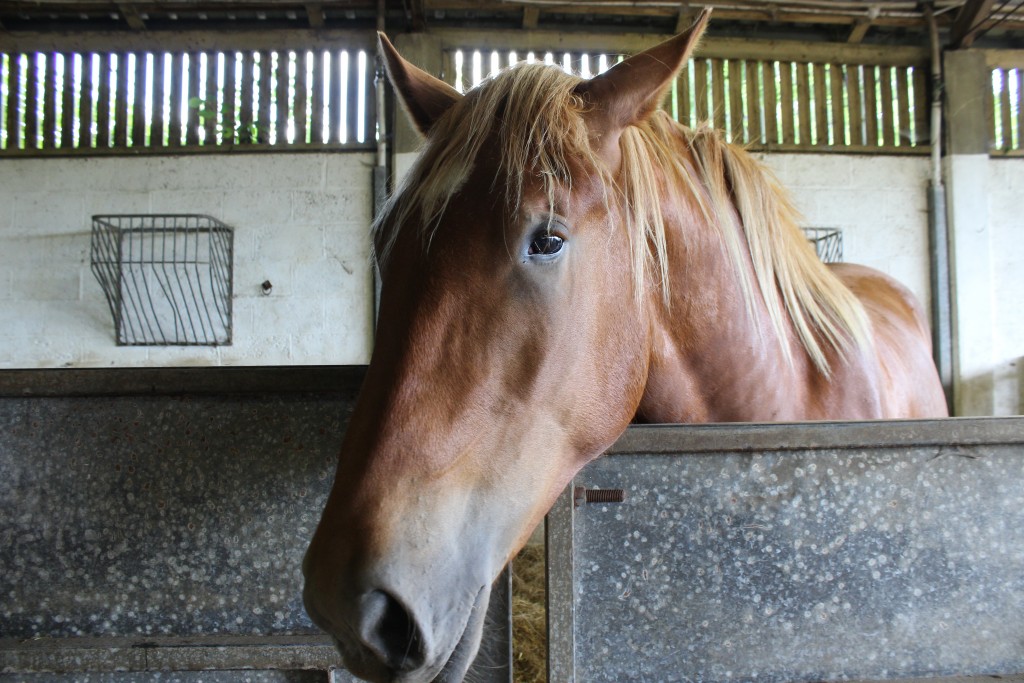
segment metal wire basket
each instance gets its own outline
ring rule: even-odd
[[[98,215],[92,217],[91,250],[91,267],[104,292],[114,321],[117,345],[167,346],[172,345],[203,345],[214,346],[230,344],[232,331],[232,293],[233,229],[210,216],[187,214],[171,215]]]
[[[806,237],[813,245],[821,261],[827,263],[837,263],[843,261],[843,248],[842,233],[840,229],[834,228],[806,227],[802,229]]]

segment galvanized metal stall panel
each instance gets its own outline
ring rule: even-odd
[[[574,503],[571,486],[549,516],[551,678],[558,681],[811,681],[1024,673],[1024,417],[910,422],[631,428],[608,455],[589,465],[572,483],[575,488],[623,490],[623,503]]]
[[[323,680],[348,681],[332,644],[307,618],[301,602],[301,558],[319,517],[333,479],[338,451],[358,380],[333,392],[210,393],[173,395],[0,397],[0,680],[88,680],[130,682],[148,680],[159,670],[167,680]],[[479,681],[510,681],[508,578],[498,585],[488,626],[497,632]],[[245,387],[249,379],[233,373],[223,387]],[[187,671],[207,671],[198,678]]]

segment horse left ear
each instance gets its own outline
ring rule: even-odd
[[[706,28],[711,12],[709,8],[703,10],[693,25],[686,31],[656,46],[626,59],[602,74],[579,85],[575,91],[593,108],[588,114],[592,127],[597,126],[602,138],[616,140],[622,129],[645,119],[658,108],[676,75],[692,54]]]
[[[450,107],[462,98],[461,94],[449,85],[405,60],[382,32],[378,32],[379,51],[384,60],[389,78],[412,122],[423,136],[427,135],[434,124]]]

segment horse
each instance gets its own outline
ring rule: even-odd
[[[708,127],[686,128],[658,109],[672,81],[687,61],[709,20],[706,11],[690,29],[586,81],[541,63],[513,66],[464,95],[403,59],[382,33],[379,47],[400,102],[425,140],[421,154],[374,224],[374,247],[382,282],[375,348],[342,445],[335,481],[304,560],[304,603],[311,620],[332,636],[348,670],[374,682],[462,681],[477,651],[492,582],[581,467],[607,449],[632,422],[703,422],[902,418],[946,415],[945,398],[931,357],[928,324],[908,290],[880,272],[856,265],[823,266],[797,226],[797,212],[776,180],[756,159]]]

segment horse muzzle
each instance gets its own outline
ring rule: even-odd
[[[489,583],[471,590],[445,590],[446,595],[427,590],[412,597],[404,597],[401,591],[380,587],[351,591],[324,591],[308,575],[303,595],[307,612],[315,624],[332,636],[347,669],[357,677],[376,683],[461,683],[478,650],[490,593]],[[459,592],[465,599],[458,599]]]

